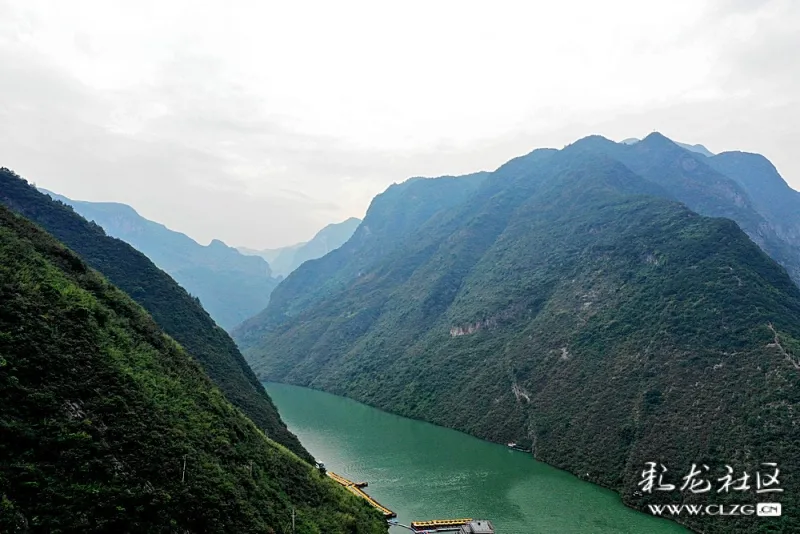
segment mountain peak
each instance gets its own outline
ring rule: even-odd
[[[583,150],[596,151],[600,151],[610,148],[618,144],[601,135],[591,135],[582,138],[564,147],[564,151],[579,151]]]
[[[664,144],[668,143],[672,144],[676,144],[676,143],[664,135],[657,131],[654,131],[646,136],[641,142],[642,143],[654,145],[657,144]]]
[[[709,158],[715,155],[702,144],[689,144],[675,141],[665,136],[659,132],[653,132],[647,136],[643,141],[636,138],[628,138],[620,142],[620,144],[627,145],[634,145],[640,142],[650,146],[665,146],[669,143],[694,153],[702,155]]]
[[[584,137],[567,146],[583,144],[581,145],[590,144],[613,144],[613,141],[601,135],[597,134],[593,134]]]

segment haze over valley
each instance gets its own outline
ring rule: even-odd
[[[170,230],[163,225],[146,219],[128,205],[115,203],[76,201],[46,190],[41,190],[52,198],[73,207],[80,215],[101,226],[108,235],[124,240],[146,255],[160,268],[167,272],[191,294],[198,298],[217,324],[229,330],[265,308],[272,291],[282,278],[307,260],[315,259],[340,246],[351,236],[360,220],[352,218],[341,223],[328,225],[307,242],[269,251],[258,251],[244,248],[236,249],[215,238],[205,247],[184,234]]]
[[[0,436],[0,533],[519,534],[787,534],[800,532],[800,173],[796,150],[800,137],[800,4],[789,0],[637,2],[372,3],[368,2],[159,2],[0,0]]]

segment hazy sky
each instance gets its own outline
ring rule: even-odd
[[[705,144],[713,152],[741,149],[766,154],[794,188],[800,190],[800,3],[794,0],[540,1],[290,1],[0,0],[0,163],[39,185],[75,199],[118,201],[133,205],[141,214],[206,243],[212,238],[258,248],[284,245],[307,239],[327,223],[363,214],[374,195],[409,176],[457,174],[492,168],[538,146],[560,147],[593,132],[617,140],[658,130],[677,141]]]

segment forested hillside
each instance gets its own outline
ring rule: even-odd
[[[630,146],[614,143],[597,135],[579,141],[573,145],[572,150],[611,157],[621,162],[643,178],[662,187],[667,197],[683,203],[698,214],[732,219],[768,254],[785,267],[796,283],[800,283],[800,239],[796,234],[787,234],[782,227],[780,205],[762,201],[765,192],[778,190],[794,193],[795,199],[786,198],[799,208],[796,194],[776,172],[763,180],[764,173],[753,172],[753,166],[737,172],[737,166],[728,164],[731,158],[728,153],[709,157],[680,147],[662,135],[655,132],[639,143]],[[795,215],[791,220],[797,225]]]
[[[306,262],[299,271],[284,280],[272,298],[277,298],[279,302],[237,327],[232,333],[242,348],[258,342],[264,327],[273,321],[267,319],[267,314],[274,313],[291,315],[319,297],[342,289],[377,258],[381,258],[400,247],[411,234],[439,211],[458,204],[471,194],[481,183],[488,173],[479,173],[464,177],[444,177],[434,180],[416,178],[399,185],[393,185],[374,199],[359,229],[346,243],[321,259]]]
[[[271,440],[220,393],[190,354],[164,333],[142,308],[83,262],[77,255],[23,218],[0,206],[0,401],[3,405],[0,446],[0,533],[112,532],[253,533],[292,533],[292,513],[296,513],[297,533],[311,534],[387,532],[381,515],[279,444]]]
[[[794,190],[785,182],[771,162],[762,155],[742,152],[724,152],[709,160],[709,164],[715,169],[736,181],[748,194],[757,210],[762,213],[779,237],[792,245],[795,249],[800,249],[800,192]]]
[[[590,137],[560,151],[540,150],[506,164],[474,186],[457,178],[403,184],[375,199],[361,228],[379,230],[299,269],[278,287],[267,310],[235,332],[256,372],[265,379],[295,383],[346,395],[387,410],[447,426],[498,442],[514,441],[532,448],[535,457],[618,491],[626,503],[639,507],[649,502],[758,502],[756,493],[707,496],[675,493],[655,496],[636,494],[644,462],[659,461],[683,476],[693,463],[708,465],[716,478],[725,474],[725,464],[754,475],[762,462],[779,462],[784,493],[769,496],[795,511],[799,503],[797,410],[800,402],[800,291],[782,267],[765,254],[731,219],[702,217],[678,202],[740,219],[743,226],[763,220],[738,183],[701,163],[699,157],[656,135],[629,147]],[[796,532],[800,527],[795,513],[777,519],[684,517],[691,527],[707,533]],[[405,227],[393,218],[433,200],[424,193],[452,186],[451,201]],[[760,245],[785,253],[788,244],[765,230]],[[386,209],[381,205],[389,194],[400,202]]]
[[[238,407],[274,440],[284,445],[308,461],[314,461],[281,420],[272,402],[228,334],[216,325],[197,299],[193,298],[168,275],[159,269],[144,255],[123,241],[107,236],[101,227],[84,219],[70,207],[47,196],[8,169],[2,168],[0,172],[0,203],[23,215],[41,226],[70,248],[148,311],[161,328],[183,346],[201,365],[231,403]]]

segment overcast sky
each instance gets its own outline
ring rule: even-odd
[[[372,196],[410,176],[456,174],[493,169],[509,159],[543,145],[558,147],[595,132],[615,140],[659,131],[678,141],[705,144],[711,151],[744,150],[766,154],[794,189],[800,188],[800,2],[793,0],[546,1],[331,1],[0,0],[0,165],[11,168],[38,185],[76,199],[125,202],[142,214],[207,244],[211,238],[257,248],[281,246],[307,239],[325,224],[364,214]]]

